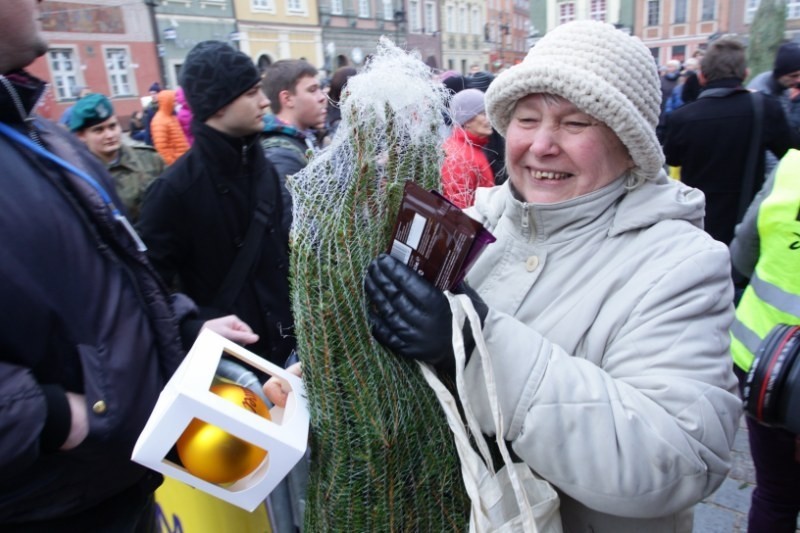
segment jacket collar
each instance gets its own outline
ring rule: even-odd
[[[293,125],[285,122],[281,120],[273,114],[266,114],[263,119],[264,127],[263,132],[266,134],[283,134],[300,140],[304,142],[309,135],[301,131]]]
[[[670,178],[662,171],[652,179],[633,189],[624,188],[625,176],[603,188],[589,194],[557,204],[537,204],[525,203],[514,197],[509,181],[498,187],[477,189],[475,206],[467,210],[469,214],[492,229],[504,223],[506,229],[521,239],[538,241],[546,238],[552,241],[564,241],[586,231],[588,225],[605,224],[609,237],[645,229],[665,220],[678,220],[687,222],[702,229],[705,210],[705,198],[702,192]]]
[[[735,78],[726,78],[709,82],[704,86],[702,87],[701,92],[711,89],[725,88],[732,89],[744,89],[742,85],[742,80]]]
[[[106,165],[109,170],[122,169],[126,169],[134,171],[139,171],[139,164],[132,147],[128,146],[123,140],[115,160]]]
[[[234,176],[245,164],[252,163],[261,149],[258,139],[258,134],[240,138],[230,136],[198,121],[192,121],[192,132],[196,138],[191,150],[202,152],[203,162],[217,171],[221,171],[226,175]]]
[[[769,87],[772,94],[778,96],[789,93],[789,89],[780,84],[777,78],[773,75],[768,76],[767,83]]]
[[[34,112],[37,104],[46,90],[46,83],[22,70],[18,70],[7,74],[0,81],[0,121],[10,124],[19,124],[32,121],[34,117]]]
[[[481,147],[485,146],[489,142],[489,137],[480,137],[476,135],[470,133],[461,127],[454,127],[452,134],[453,138],[461,142],[467,142],[476,146]]]
[[[611,209],[626,192],[624,185],[625,175],[602,188],[587,194],[561,202],[550,204],[530,203],[520,200],[509,179],[503,185],[507,190],[504,216],[510,218],[514,228],[518,228],[522,237],[531,241],[550,240],[554,242],[563,242],[581,235],[589,225],[594,225],[599,220],[607,220],[609,225],[614,216],[614,209]]]

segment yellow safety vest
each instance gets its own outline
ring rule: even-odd
[[[757,224],[760,241],[760,255],[749,285],[746,289],[736,310],[736,318],[731,328],[731,350],[735,364],[744,371],[749,371],[760,342],[776,324],[800,325],[800,151],[790,150],[780,163],[775,178],[773,189],[761,204],[758,215]]]

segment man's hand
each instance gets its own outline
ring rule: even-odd
[[[244,322],[234,315],[230,315],[206,321],[203,326],[228,339],[241,345],[248,345],[258,341],[259,336],[253,332],[249,325]]]
[[[263,386],[263,390],[269,401],[278,407],[285,407],[286,402],[290,388],[288,382],[278,377],[271,377]],[[302,378],[302,363],[298,362],[290,366],[287,371]]]
[[[59,449],[63,451],[70,450],[76,447],[84,441],[88,434],[89,430],[89,424],[86,400],[84,395],[71,392],[65,392],[70,409],[71,415],[71,424],[69,433],[66,440]]]

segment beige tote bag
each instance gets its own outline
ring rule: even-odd
[[[442,406],[454,437],[462,468],[462,474],[467,492],[471,500],[470,533],[562,533],[559,509],[559,501],[556,492],[548,482],[536,476],[525,463],[513,463],[503,438],[504,428],[502,414],[499,409],[493,367],[481,330],[479,319],[468,296],[445,293],[449,300],[453,315],[453,345],[456,362],[456,385],[467,424],[463,421],[458,409],[458,402],[427,365],[420,363],[424,377],[436,394]],[[462,329],[465,319],[468,319],[482,364],[491,409],[495,420],[496,442],[505,464],[499,471],[494,470],[488,445],[481,431],[467,397],[464,380],[465,353]],[[478,448],[477,453],[471,445],[468,431],[471,433]]]

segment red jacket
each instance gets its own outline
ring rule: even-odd
[[[444,143],[445,157],[441,170],[443,194],[458,207],[463,209],[474,205],[475,191],[478,187],[491,187],[495,185],[494,178],[490,165],[481,148],[488,142],[488,137],[479,137],[469,133],[460,127],[455,127],[451,135]]]

